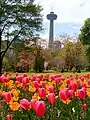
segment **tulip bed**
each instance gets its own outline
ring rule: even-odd
[[[57,75],[48,75],[50,74],[42,75],[32,75],[32,77],[30,77],[25,73],[19,76],[17,72],[16,74],[13,78],[12,75],[13,74],[3,74],[0,78],[0,120],[90,120],[90,74],[81,75],[75,74],[77,75],[69,75],[68,77],[64,77],[64,76],[59,74]]]

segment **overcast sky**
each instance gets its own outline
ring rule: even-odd
[[[89,17],[90,17],[90,0],[36,0],[36,3],[38,3],[43,6],[44,11],[43,9],[42,14],[44,15],[43,19],[44,17],[44,23],[46,23],[49,21],[46,19],[46,15],[52,10],[58,15],[58,19],[54,22],[58,24],[59,23],[76,23],[83,24],[84,20]],[[47,32],[46,34],[48,34]]]

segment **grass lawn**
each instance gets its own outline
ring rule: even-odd
[[[32,74],[37,75],[41,75],[42,74],[43,75],[48,74],[52,75],[53,74],[59,74],[63,75],[67,77],[67,76],[72,75],[79,74],[80,75],[81,74],[82,75],[90,73],[90,72],[84,72],[78,73],[76,72],[75,74],[71,72],[63,72],[65,73],[57,72],[50,72],[52,73],[48,72],[38,73],[31,72],[26,73],[30,76],[34,75]],[[19,75],[25,74],[23,73],[19,73]],[[13,74],[14,77],[15,75],[15,73],[11,73]]]

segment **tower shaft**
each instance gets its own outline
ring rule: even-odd
[[[54,37],[54,21],[52,20],[50,20],[50,27],[49,40],[49,48],[52,48]]]

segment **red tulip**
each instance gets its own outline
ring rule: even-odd
[[[7,115],[6,118],[6,120],[12,120],[12,115]]]
[[[59,96],[62,100],[66,101],[68,98],[68,97],[65,90],[63,90],[59,92]]]
[[[45,98],[46,96],[46,89],[44,88],[40,88],[38,89],[40,98]]]
[[[28,77],[24,77],[22,80],[22,86],[25,87],[27,86],[29,82],[29,78]]]
[[[37,116],[43,116],[45,114],[46,110],[46,106],[44,102],[45,101],[38,101],[36,105],[36,109],[35,110]]]
[[[78,79],[79,78],[78,74],[76,74],[75,79]]]
[[[78,92],[78,96],[80,99],[84,99],[86,95],[86,91],[83,87],[82,89],[79,89]]]
[[[25,74],[24,72],[23,77],[27,77],[28,76],[26,72]]]
[[[46,81],[42,81],[41,83],[42,87],[45,87],[46,85]]]
[[[36,78],[36,76],[34,75],[32,75],[32,80],[33,82]]]
[[[31,101],[31,105],[34,110],[36,110],[36,104],[37,100],[33,99]]]
[[[87,87],[86,83],[82,83],[81,86],[85,88]]]
[[[51,87],[50,85],[48,89],[50,93],[54,93],[55,91],[54,86],[51,85]]]
[[[49,79],[49,74],[47,74],[43,77],[46,79]]]
[[[49,103],[54,104],[56,101],[56,97],[54,93],[50,93],[48,96],[48,99]]]
[[[9,92],[4,92],[4,99],[6,103],[9,103],[11,101],[12,97],[11,93]]]
[[[84,77],[83,76],[80,78],[83,83],[84,81]]]
[[[16,76],[18,76],[18,72],[16,72]]]
[[[70,84],[71,82],[70,78],[69,80],[68,78],[66,81],[67,84]]]
[[[20,82],[22,82],[23,77],[21,76],[16,76],[16,80]]]
[[[23,109],[28,110],[30,106],[30,102],[28,100],[24,99],[22,100],[20,100],[20,105]]]
[[[82,109],[85,110],[86,110],[88,106],[87,105],[85,102],[82,106]]]
[[[36,89],[38,89],[40,86],[41,85],[37,82],[39,81],[33,81],[33,84]]]

